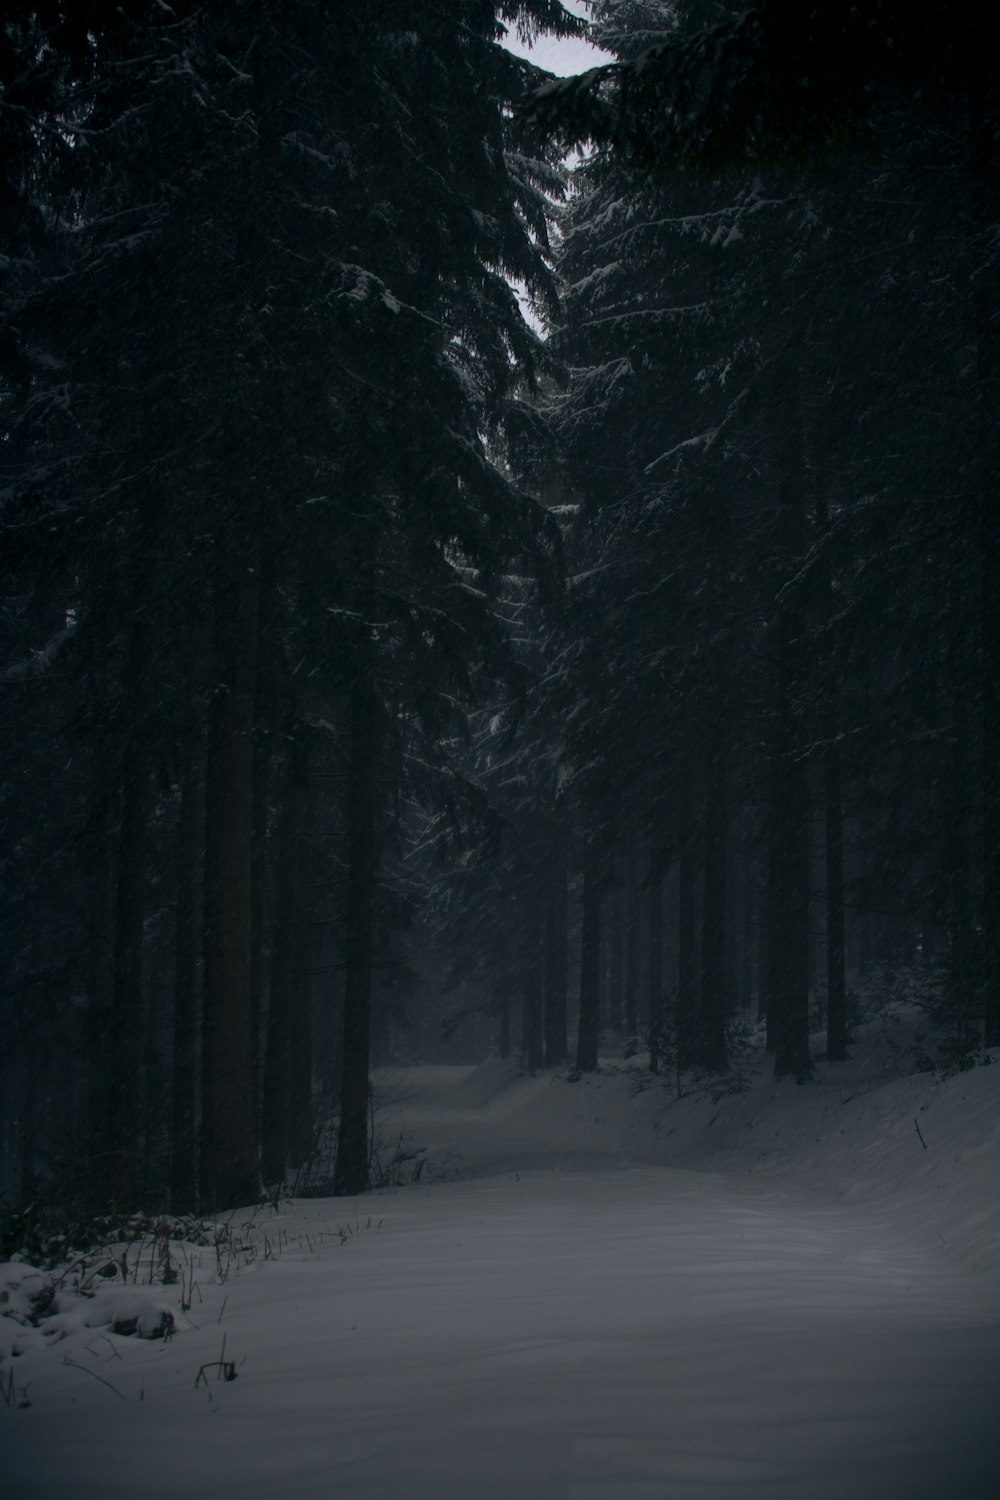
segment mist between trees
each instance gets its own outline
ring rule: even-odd
[[[833,1061],[849,1047],[853,994],[877,973],[920,988],[949,1059],[1000,1042],[997,948],[997,433],[999,409],[996,74],[973,6],[934,7],[920,25],[889,0],[834,26],[836,8],[605,1],[593,7],[595,40],[622,63],[558,86],[500,46],[505,27],[582,31],[556,4],[124,4],[99,23],[81,6],[14,4],[0,39],[3,258],[0,303],[3,582],[0,1129],[3,1213],[216,1210],[257,1199],[335,1141],[329,1189],[357,1194],[371,1183],[371,1067],[517,1051],[530,1069],[595,1070],[601,1051],[641,1055],[653,1072],[725,1074],[736,1035],[765,1025],[777,1073],[808,1083],[816,1032]]]

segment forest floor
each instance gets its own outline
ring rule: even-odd
[[[820,1064],[812,1084],[772,1083],[766,1058],[750,1053],[727,1082],[651,1080],[638,1059],[604,1062],[598,1076],[524,1076],[510,1063],[397,1069],[379,1079],[377,1120],[386,1152],[415,1183],[353,1200],[304,1197],[235,1214],[218,1246],[170,1244],[176,1283],[162,1285],[164,1243],[132,1247],[127,1272],[97,1276],[98,1261],[65,1272],[49,1303],[53,1275],[17,1262],[0,1267],[1,1322],[0,1487],[8,1500],[200,1500],[204,1497],[402,1500],[993,1500],[1000,1470],[1000,1055],[961,1074],[913,1073],[915,1019],[900,1012],[864,1029],[848,1064]],[[115,1333],[125,1318],[149,1334],[168,1310],[176,1328],[169,1341]]]

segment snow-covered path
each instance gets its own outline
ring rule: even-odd
[[[994,1500],[1000,1472],[1000,1314],[995,1281],[968,1275],[862,1209],[789,1196],[772,1185],[661,1166],[581,1165],[554,1131],[548,1150],[507,1101],[469,1096],[477,1077],[425,1074],[421,1085],[396,1105],[414,1134],[444,1151],[450,1143],[487,1175],[364,1199],[346,1244],[333,1232],[350,1205],[326,1200],[299,1202],[282,1221],[261,1217],[256,1233],[284,1246],[279,1259],[258,1261],[222,1286],[205,1285],[193,1322],[166,1345],[88,1336],[71,1342],[72,1365],[59,1365],[55,1349],[38,1354],[30,1411],[0,1413],[9,1500],[294,1496],[296,1500],[627,1500],[741,1497],[745,1500]],[[218,1355],[223,1333],[240,1379],[194,1388],[198,1366]],[[114,1382],[122,1400],[78,1366]]]

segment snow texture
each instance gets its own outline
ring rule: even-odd
[[[0,1406],[3,1494],[11,1500],[213,1497],[396,1500],[877,1500],[993,1500],[1000,1471],[1000,1055],[964,1074],[904,1076],[907,1019],[870,1030],[849,1064],[820,1064],[815,1084],[771,1083],[764,1058],[749,1059],[738,1076],[675,1097],[670,1080],[650,1080],[638,1065],[605,1064],[595,1077],[523,1077],[511,1063],[401,1069],[380,1080],[385,1138],[401,1132],[424,1167],[418,1184],[356,1200],[309,1199],[235,1215],[227,1260],[211,1246],[172,1247],[179,1284],[109,1288],[90,1298],[62,1288],[57,1311],[30,1322],[46,1277],[19,1263],[1,1268],[8,1295],[2,1372],[32,1404]],[[175,1335],[142,1340],[110,1331],[126,1307],[149,1330],[169,1310]]]

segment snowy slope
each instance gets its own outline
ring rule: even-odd
[[[383,1132],[404,1135],[426,1164],[419,1184],[353,1201],[306,1200],[236,1216],[221,1259],[211,1247],[174,1247],[178,1285],[104,1285],[95,1299],[61,1290],[59,1307],[36,1327],[5,1318],[22,1351],[0,1363],[32,1405],[0,1409],[5,1500],[227,1496],[370,1497],[374,1500],[629,1500],[633,1497],[802,1497],[806,1500],[993,1500],[1000,1468],[999,1066],[982,1066],[955,1078],[893,1077],[902,1055],[870,1033],[851,1064],[824,1068],[809,1087],[770,1084],[763,1062],[748,1060],[742,1092],[691,1091],[680,1100],[633,1068],[578,1080],[521,1077],[510,1064],[402,1070],[381,1080]],[[151,1320],[169,1308],[177,1329],[170,1341],[113,1333],[105,1319],[129,1299],[129,1316]],[[27,1306],[31,1268],[3,1267],[12,1308]],[[235,1381],[213,1367],[195,1384],[201,1365],[232,1360]]]

